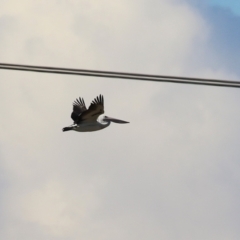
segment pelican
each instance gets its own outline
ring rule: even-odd
[[[99,118],[100,115],[104,113],[104,99],[102,95],[100,95],[94,99],[87,110],[85,104],[84,99],[80,97],[73,102],[73,111],[71,115],[71,117],[74,122],[71,126],[65,127],[61,130],[66,131],[72,130],[80,132],[88,132],[95,131],[103,129],[107,127],[111,124],[111,122],[123,124],[124,123],[130,123],[125,121],[105,116],[103,118]]]

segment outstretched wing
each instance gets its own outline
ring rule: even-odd
[[[82,113],[86,111],[87,109],[85,105],[84,99],[79,97],[79,99],[76,99],[73,103],[73,111],[71,115],[72,120],[73,118],[74,123],[77,123],[78,122],[80,117]]]
[[[99,116],[100,115],[104,113],[104,99],[102,95],[100,95],[94,99],[88,109],[89,110],[84,111],[79,117],[79,122],[85,121],[93,122],[91,121],[96,121]]]

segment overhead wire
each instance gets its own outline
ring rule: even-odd
[[[32,65],[14,64],[0,63],[0,69],[9,70],[25,71],[36,72],[48,73],[57,74],[80,75],[85,76],[99,77],[110,78],[114,78],[134,80],[162,82],[180,83],[185,84],[193,84],[211,86],[227,87],[236,88],[240,88],[240,81],[223,80],[217,79],[196,78],[192,77],[166,76],[168,75],[156,75],[144,74],[132,73],[120,72],[108,71],[88,70],[84,69],[64,68],[57,67],[37,66]]]

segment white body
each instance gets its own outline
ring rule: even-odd
[[[73,130],[75,131],[82,132],[86,132],[97,131],[105,128],[109,126],[110,124],[110,122],[106,123],[100,123],[99,121],[95,121],[93,122],[85,122],[84,124],[84,122],[78,125],[74,125],[74,126]]]

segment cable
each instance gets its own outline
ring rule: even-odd
[[[240,88],[240,81],[231,81],[215,79],[194,78],[186,77],[169,76],[161,75],[155,75],[143,74],[129,73],[121,72],[105,71],[87,70],[83,69],[61,68],[41,66],[24,65],[16,64],[12,64],[0,63],[0,69],[11,70],[25,71],[40,72],[47,73],[64,74],[75,75],[90,76],[97,77],[114,78],[127,79],[147,81],[164,82],[180,83],[187,84],[192,84],[212,86],[231,87],[236,88]]]

